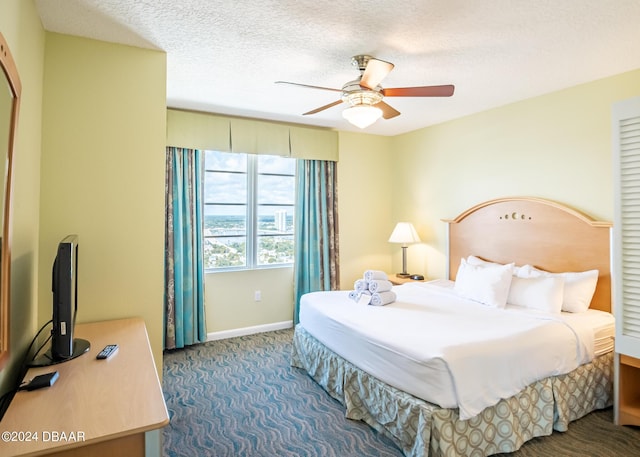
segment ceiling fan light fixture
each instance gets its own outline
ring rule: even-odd
[[[342,103],[346,103],[350,106],[343,111],[343,117],[352,124],[363,129],[373,124],[381,117],[387,120],[394,118],[402,114],[397,110],[382,100],[386,97],[448,97],[454,94],[454,85],[404,87],[383,89],[380,83],[394,67],[392,63],[380,60],[367,55],[357,55],[352,58],[353,65],[357,67],[361,75],[356,79],[345,83],[341,90],[342,94],[340,99],[302,114],[309,115],[318,113]],[[275,81],[279,84],[288,84],[310,88],[332,91],[340,91],[340,89],[282,81]]]
[[[367,104],[356,104],[344,110],[342,114],[345,119],[352,124],[362,129],[366,128],[376,122],[382,115],[382,110],[374,106]]]

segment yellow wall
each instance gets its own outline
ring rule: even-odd
[[[392,209],[396,203],[392,198],[392,189],[393,169],[395,165],[395,151],[391,149],[392,138],[360,133],[340,132],[340,160],[338,164],[338,185],[340,272],[341,288],[347,290],[352,288],[355,280],[362,277],[363,272],[368,269],[377,269],[388,271],[393,267],[400,269],[402,260],[392,261],[392,246],[387,241],[397,221],[392,218]]]
[[[166,119],[166,54],[160,52],[51,33],[46,34],[46,49],[42,130],[43,136],[41,191],[39,282],[39,321],[44,324],[51,314],[50,272],[58,242],[69,233],[79,234],[79,258],[78,323],[135,316],[144,317],[157,366],[161,368],[162,358],[164,268],[164,186]]]
[[[0,393],[4,392],[15,380],[23,353],[37,330],[37,306],[39,211],[42,91],[45,44],[45,34],[32,1],[19,0],[1,0],[0,5],[0,30],[7,41],[19,71],[22,85],[22,98],[14,158],[13,181],[12,250],[10,316],[11,320],[10,337],[11,358],[5,370],[0,372]]]
[[[640,69],[631,72],[516,103],[393,138],[392,148],[395,153],[391,191],[394,199],[393,215],[395,219],[409,218],[414,221],[424,244],[410,247],[409,269],[435,277],[445,277],[446,228],[441,219],[453,218],[467,208],[486,200],[499,197],[520,195],[537,196],[565,203],[596,218],[607,220],[613,219],[613,202],[610,119],[612,102],[640,95]]]
[[[209,273],[205,275],[205,304],[208,333],[230,330],[291,321],[293,314],[293,267],[231,272]],[[256,302],[254,296],[255,291],[261,291],[261,300]]]

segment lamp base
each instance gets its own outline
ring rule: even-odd
[[[407,278],[411,276],[409,273],[396,273],[396,276],[400,278]]]

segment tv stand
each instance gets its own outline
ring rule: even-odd
[[[89,351],[91,346],[88,340],[78,338],[74,338],[73,343],[73,352],[71,356],[67,358],[55,358],[52,354],[51,348],[44,354],[28,363],[27,367],[42,367],[54,365],[72,360]]]
[[[17,392],[0,424],[0,431],[10,432],[6,440],[0,440],[0,456],[25,457],[48,455],[59,457],[111,457],[115,456],[144,457],[146,448],[152,449],[147,455],[161,455],[159,429],[170,422],[144,322],[140,317],[118,320],[78,324],[75,328],[75,336],[91,341],[92,346],[86,355],[51,367],[33,367],[26,373],[25,380],[52,371],[58,371],[59,379],[50,387],[29,391]],[[107,360],[97,360],[96,356],[106,344],[119,344],[119,351]]]

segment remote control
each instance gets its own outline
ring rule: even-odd
[[[106,359],[113,355],[118,349],[118,345],[116,344],[111,344],[106,346],[105,347],[105,348],[97,354],[96,358],[99,359]]]

